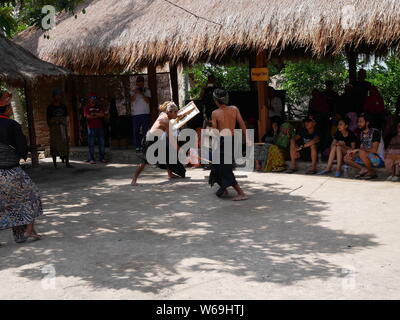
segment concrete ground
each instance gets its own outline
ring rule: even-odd
[[[376,299],[400,299],[400,216],[398,206],[400,183],[377,181],[370,182],[315,176],[237,172],[241,184],[251,197],[250,201],[236,203],[227,199],[217,199],[206,181],[207,172],[200,169],[189,170],[187,180],[167,181],[165,172],[152,168],[147,169],[141,181],[142,185],[134,188],[129,185],[135,166],[116,164],[90,166],[84,163],[75,163],[75,169],[53,169],[48,162],[39,169],[28,171],[42,191],[45,215],[38,221],[37,228],[45,237],[42,241],[20,245],[13,243],[10,230],[0,231],[0,299]]]

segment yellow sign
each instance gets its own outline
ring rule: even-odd
[[[269,69],[267,68],[252,68],[251,71],[251,77],[252,81],[257,81],[261,82],[262,81],[268,81],[269,79]]]

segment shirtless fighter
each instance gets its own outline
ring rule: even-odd
[[[220,187],[216,194],[219,197],[229,194],[226,189],[229,187],[233,187],[237,192],[237,196],[232,200],[237,201],[247,200],[248,198],[237,182],[233,172],[233,163],[225,163],[224,154],[224,143],[231,141],[233,142],[234,131],[237,123],[245,135],[247,144],[251,143],[248,138],[246,126],[238,108],[234,106],[228,106],[229,96],[225,90],[221,89],[216,89],[213,94],[214,100],[218,107],[219,108],[212,113],[212,127],[216,129],[220,132],[220,160],[218,164],[214,163],[212,165],[209,181],[212,187],[216,182]],[[233,157],[233,147],[232,149],[232,159]]]
[[[164,138],[159,134],[162,132],[167,144],[169,143],[172,144],[172,147],[177,149],[177,146],[173,139],[168,139],[173,136],[172,128],[170,122],[170,120],[179,118],[185,115],[178,116],[178,108],[173,102],[169,101],[159,107],[160,112],[159,116],[147,134],[157,136],[158,140]],[[179,163],[171,165],[167,163],[168,164],[156,164],[163,169],[167,169],[169,178],[184,178],[186,171],[182,164],[178,162]],[[138,177],[143,171],[145,167],[149,164],[146,158],[147,149],[154,141],[146,141],[143,151],[142,161],[137,169],[131,183],[132,186],[136,186]]]

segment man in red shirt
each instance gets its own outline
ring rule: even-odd
[[[100,106],[96,103],[98,97],[94,94],[90,94],[89,99],[89,103],[84,109],[84,115],[87,120],[88,132],[89,159],[90,164],[96,164],[94,152],[96,138],[97,138],[99,147],[99,151],[100,161],[105,164],[105,144],[104,123],[104,119],[106,115],[104,108]]]

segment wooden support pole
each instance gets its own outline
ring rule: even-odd
[[[249,81],[250,91],[254,92],[257,91],[257,87],[256,82],[252,81],[251,76],[251,69],[255,67],[256,65],[256,54],[253,53],[249,55],[249,62],[248,60],[249,66]]]
[[[36,144],[36,134],[34,121],[33,100],[33,92],[32,83],[25,81],[25,94],[27,113],[29,140],[31,154],[32,164],[33,167],[38,167],[39,163],[38,151],[38,147]]]
[[[152,122],[153,122],[157,119],[158,115],[158,106],[159,108],[158,94],[157,77],[156,66],[155,64],[151,64],[147,66],[148,74],[148,82],[149,88],[151,92],[151,98],[150,105]]]
[[[178,69],[176,64],[170,64],[170,79],[172,91],[172,99],[175,103],[178,107],[179,105],[179,94],[178,75]]]
[[[69,98],[71,99],[68,99],[71,103],[69,110],[69,121],[71,122],[70,131],[71,142],[73,146],[78,146],[79,144],[79,114],[77,96],[76,86],[75,81],[76,77],[71,77],[67,80],[68,82],[68,86],[70,90],[68,90]]]
[[[258,139],[260,143],[262,138],[267,132],[268,116],[268,92],[267,88],[269,83],[262,81],[257,82],[258,98],[259,115],[258,128]],[[256,67],[263,68],[261,67],[266,67],[266,56],[265,51],[260,51],[262,52],[257,53],[256,60]]]

